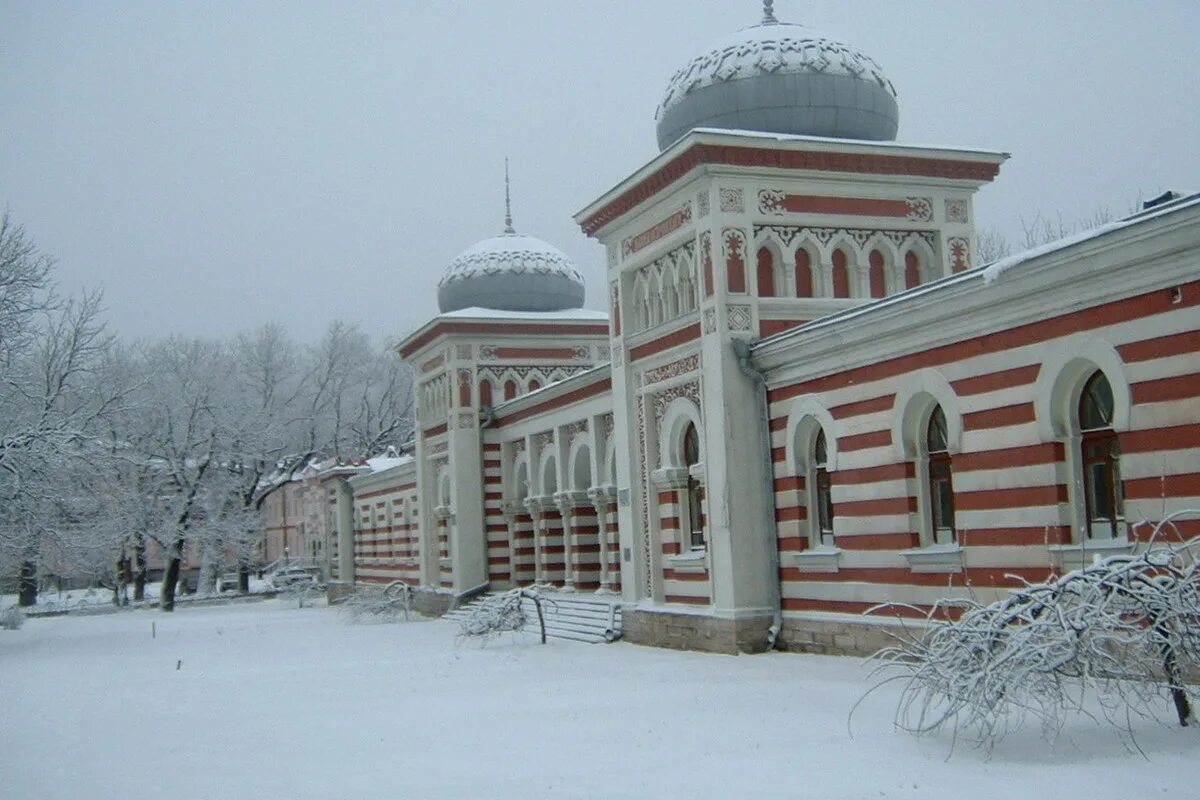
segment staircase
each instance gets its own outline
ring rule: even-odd
[[[547,637],[591,643],[611,642],[621,637],[622,630],[622,613],[620,597],[569,593],[542,590],[541,603]],[[484,594],[467,604],[450,610],[442,618],[460,620],[468,616],[476,605],[484,603],[496,595]],[[524,631],[538,635],[537,612],[533,598],[524,597],[521,603],[527,619]]]

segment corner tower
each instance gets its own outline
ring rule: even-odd
[[[398,343],[397,353],[412,366],[416,385],[417,424],[416,453],[421,508],[429,510],[420,522],[419,549],[421,584],[459,595],[489,584],[503,586],[511,579],[492,567],[512,562],[505,532],[489,530],[487,518],[501,516],[498,470],[488,463],[498,458],[498,446],[484,445],[482,429],[490,421],[492,406],[588,369],[608,359],[607,314],[583,309],[584,285],[582,276],[567,256],[545,241],[516,233],[513,225],[506,164],[504,232],[470,246],[452,261],[439,284],[439,315]]]
[[[611,321],[615,429],[619,431],[617,469],[624,600],[638,606],[626,615],[627,636],[636,641],[728,651],[761,649],[767,643],[778,592],[769,435],[763,398],[751,366],[737,355],[741,344],[970,268],[974,254],[973,194],[997,175],[1004,153],[894,144],[899,117],[893,88],[874,61],[840,39],[777,22],[768,2],[761,22],[691,60],[671,80],[658,116],[661,153],[575,216],[584,231],[606,245]]]

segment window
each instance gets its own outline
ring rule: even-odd
[[[688,469],[688,474],[686,487],[688,511],[688,530],[690,534],[689,542],[692,549],[701,549],[705,547],[704,528],[701,488],[698,480],[692,473],[691,468],[700,462],[700,444],[698,431],[694,423],[688,423],[682,441],[682,462]]]
[[[869,290],[871,298],[883,298],[886,294],[885,266],[883,253],[877,249],[870,251],[869,258]]]
[[[909,289],[917,287],[921,283],[920,270],[920,260],[918,255],[913,251],[908,251],[905,255],[905,286]]]
[[[769,249],[762,247],[757,254],[757,279],[758,293],[760,297],[772,297],[776,296],[774,273],[774,260]]]
[[[794,272],[796,292],[796,297],[812,297],[814,291],[811,258],[807,250],[801,248],[795,252],[795,268]]]
[[[1119,470],[1120,452],[1117,437],[1112,425],[1114,402],[1112,388],[1104,374],[1097,370],[1088,378],[1081,393],[1077,414],[1081,443],[1081,462],[1083,471],[1084,499],[1088,537],[1098,539],[1116,538],[1123,533],[1123,494]]]
[[[509,400],[514,399],[517,395],[517,385],[515,381],[510,379],[505,382],[504,387],[504,399]]]
[[[819,429],[813,447],[810,472],[811,488],[810,495],[815,511],[811,518],[813,526],[811,540],[812,544],[831,548],[834,544],[833,513],[830,476],[827,468],[828,464],[826,437],[823,429]]]
[[[837,298],[850,298],[850,288],[848,264],[847,256],[843,250],[837,248],[832,254],[832,274],[833,296]]]
[[[929,419],[925,434],[925,454],[927,458],[928,490],[928,515],[933,544],[952,544],[956,542],[954,503],[952,475],[945,415],[940,405],[934,407]]]
[[[480,404],[482,407],[489,408],[493,405],[493,387],[491,381],[485,379],[480,385],[479,390]]]

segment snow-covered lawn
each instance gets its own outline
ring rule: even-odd
[[[1138,742],[1151,760],[1129,751],[1112,733],[1080,720],[1050,749],[1033,730],[1005,741],[989,756],[960,745],[947,763],[948,738],[917,739],[891,729],[892,693],[876,695],[855,717],[853,739],[846,733],[846,713],[867,684],[858,659],[778,654],[732,657],[666,651],[624,644],[588,645],[507,637],[486,645],[456,641],[456,625],[440,620],[384,625],[352,625],[334,608],[297,609],[281,599],[224,607],[186,608],[171,614],[138,610],[103,616],[30,619],[20,631],[0,631],[0,796],[36,800],[104,798],[310,798],[324,800],[458,798],[922,798],[1195,798],[1200,733],[1147,722],[1137,726]]]

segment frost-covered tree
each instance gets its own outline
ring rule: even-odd
[[[70,542],[51,539],[78,522],[77,493],[63,479],[75,466],[96,456],[96,438],[104,418],[124,395],[102,381],[98,368],[111,344],[100,316],[100,297],[98,292],[66,299],[55,296],[51,282],[52,259],[40,254],[21,226],[13,224],[6,213],[0,220],[0,561],[19,564],[19,602],[24,605],[35,603],[40,557],[52,542],[61,550]]]
[[[1192,700],[1197,689],[1186,680],[1200,665],[1200,539],[1174,545],[1161,542],[1160,535],[1171,527],[1175,514],[1159,525],[1149,547],[1139,554],[1112,556],[1041,583],[1025,583],[1000,601],[984,604],[965,599],[937,603],[921,626],[874,656],[889,675],[884,682],[899,681],[901,686],[896,725],[918,734],[950,729],[987,746],[1030,720],[1039,723],[1048,739],[1058,732],[1070,714],[1092,715],[1095,707],[1108,722],[1126,728],[1131,717],[1149,714],[1157,698],[1168,697],[1182,726],[1193,723]],[[894,604],[874,611],[895,611]]]

